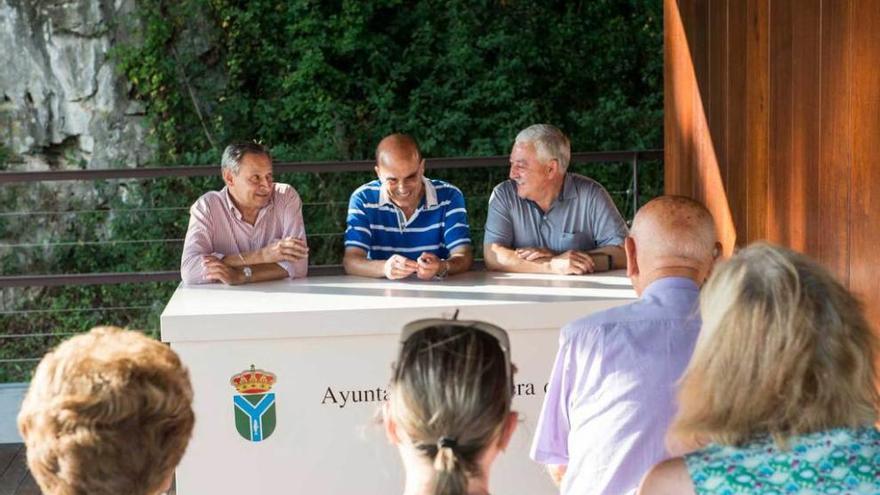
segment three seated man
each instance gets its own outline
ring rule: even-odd
[[[536,124],[518,133],[511,153],[509,179],[495,187],[489,202],[483,250],[487,269],[499,271],[568,274],[582,274],[626,267],[623,243],[628,229],[605,189],[595,181],[567,171],[571,153],[569,139],[553,125]],[[474,259],[464,194],[451,183],[424,177],[425,160],[414,138],[404,134],[392,134],[381,140],[376,149],[376,179],[354,190],[349,201],[343,265],[347,274],[400,280],[414,275],[421,280],[437,280],[470,270]],[[272,159],[267,149],[253,142],[227,146],[220,165],[225,188],[204,194],[192,207],[181,263],[181,277],[186,284],[217,282],[236,284],[307,276],[308,254],[300,197],[291,185],[273,183]]]

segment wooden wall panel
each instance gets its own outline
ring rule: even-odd
[[[744,239],[748,239],[747,190],[748,162],[746,154],[747,147],[746,92],[748,68],[746,53],[747,37],[747,9],[741,8],[742,0],[733,0],[728,9],[728,39],[727,48],[729,64],[727,73],[728,85],[728,113],[726,121],[728,138],[726,155],[729,162],[722,166],[726,171],[725,189],[729,199],[731,214],[736,234],[736,244],[741,245]],[[671,164],[666,160],[665,165],[678,169],[691,167],[695,164]]]
[[[738,247],[763,238],[806,252],[827,266],[845,283],[864,298],[873,324],[880,324],[880,230],[872,227],[880,221],[880,44],[880,1],[868,0],[665,0],[666,167],[667,193],[692,195],[709,205],[725,239],[734,239]]]
[[[870,70],[854,70],[852,79],[853,131],[852,203],[850,266],[850,286],[865,302],[869,317],[874,322],[880,321],[880,305],[878,299],[880,292],[880,231],[877,227],[880,223],[880,9],[875,0],[855,0],[853,8],[852,68],[870,68]]]
[[[798,0],[791,13],[792,31],[791,91],[792,111],[790,126],[792,145],[791,165],[798,168],[799,173],[787,175],[790,185],[789,199],[790,207],[783,223],[789,227],[786,245],[803,252],[817,253],[820,235],[818,229],[809,228],[810,223],[818,216],[820,208],[818,185],[820,129],[820,74],[821,62],[820,37],[821,27],[820,16],[821,0]]]
[[[820,124],[820,167],[818,173],[818,198],[823,202],[813,227],[823,234],[818,238],[818,250],[813,254],[821,262],[831,269],[844,281],[848,281],[849,220],[848,216],[850,195],[849,190],[852,163],[851,76],[851,49],[852,21],[851,0],[827,0],[822,3],[821,22]]]
[[[696,81],[691,72],[690,52],[686,40],[683,44],[679,41],[686,39],[681,11],[676,7],[669,14],[664,16],[664,86],[666,90],[664,96],[664,128],[668,130],[664,137],[665,161],[672,160],[678,163],[693,163],[691,155],[693,134],[692,124],[693,118],[693,95],[700,93],[696,88]],[[666,166],[664,174],[664,182],[665,186],[682,194],[690,195],[694,180],[692,179],[693,167],[683,167],[673,170]],[[664,0],[671,3],[675,0]]]
[[[769,109],[768,146],[768,182],[766,218],[792,218],[792,210],[794,195],[790,187],[794,178],[801,175],[801,163],[794,163],[792,138],[793,118],[793,84],[792,73],[793,25],[792,20],[794,0],[773,0],[770,5],[769,13],[773,28],[769,46],[773,59],[768,68],[769,76],[769,100],[772,104]],[[793,218],[791,222],[768,221],[766,238],[772,242],[790,245],[792,225],[796,223]]]
[[[746,114],[746,173],[747,187],[745,198],[747,222],[746,233],[747,238],[754,239],[766,238],[768,220],[767,216],[768,182],[768,166],[753,166],[768,163],[769,141],[769,64],[769,9],[768,0],[746,0],[747,26],[746,61],[747,65],[745,110]],[[742,77],[741,73],[735,77]]]

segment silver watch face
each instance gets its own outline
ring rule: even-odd
[[[251,279],[252,275],[252,270],[251,268],[246,266],[246,267],[243,268],[243,272],[245,277],[247,280]]]

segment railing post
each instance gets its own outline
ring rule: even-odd
[[[633,153],[632,160],[632,181],[633,207],[632,218],[634,218],[639,207],[639,190],[638,167],[638,160],[639,152],[637,151]]]

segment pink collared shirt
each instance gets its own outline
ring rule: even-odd
[[[260,210],[253,226],[245,222],[240,211],[234,206],[226,187],[219,191],[212,191],[205,194],[194,203],[190,210],[191,215],[185,239],[181,261],[181,277],[185,284],[198,284],[211,282],[205,279],[205,269],[202,261],[204,257],[210,255],[221,259],[226,256],[259,250],[285,237],[306,239],[302,210],[302,201],[294,188],[288,184],[274,183],[274,192],[267,206]],[[278,262],[289,274],[290,278],[306,277],[308,262],[307,257],[293,262]]]

